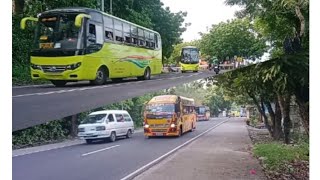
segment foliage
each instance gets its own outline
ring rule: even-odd
[[[265,164],[266,168],[270,170],[276,170],[281,168],[286,163],[296,160],[309,160],[309,144],[307,143],[302,143],[298,145],[293,146],[291,145],[286,145],[277,143],[273,143],[259,144],[255,145],[254,150],[253,148],[254,155],[259,157],[263,157],[263,164]]]
[[[226,22],[222,22],[217,25],[213,25],[212,28],[208,34],[203,34],[200,45],[201,50],[206,54],[212,56],[216,56],[221,61],[227,58],[232,58],[235,56],[249,58],[247,59],[253,58],[252,59],[261,57],[266,50],[265,40],[256,36],[255,31],[252,24],[250,23],[249,19],[243,18],[245,19],[237,19],[230,21]]]
[[[12,146],[16,148],[27,146],[35,145],[38,143],[44,143],[56,140],[60,140],[66,138],[68,135],[68,130],[64,128],[64,125],[65,121],[63,120],[55,120],[57,121],[52,121],[47,123],[22,130],[16,131],[12,133]]]

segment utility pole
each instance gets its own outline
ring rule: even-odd
[[[112,16],[112,0],[110,0],[110,13]]]
[[[104,0],[101,0],[101,11],[104,12]]]

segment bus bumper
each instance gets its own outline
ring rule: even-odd
[[[74,70],[58,70],[62,72],[45,72],[45,70],[41,69],[36,69],[30,68],[31,74],[31,78],[34,80],[40,79],[53,80],[66,80],[70,81],[87,80],[93,80],[94,78],[94,76],[90,78],[84,72],[80,66],[79,68],[78,68]]]
[[[167,136],[179,136],[179,131],[176,129],[169,129],[165,132],[153,132],[152,129],[145,129],[144,136],[148,137],[152,137]]]

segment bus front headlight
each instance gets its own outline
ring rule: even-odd
[[[145,123],[144,128],[149,128],[149,126],[150,125],[146,124]]]
[[[175,128],[175,124],[171,124],[170,126],[171,128]]]
[[[74,64],[68,65],[67,64],[66,69],[69,70],[74,70],[81,66],[81,62],[79,62]]]

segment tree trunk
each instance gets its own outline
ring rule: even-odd
[[[283,136],[281,124],[281,111],[278,102],[276,98],[275,105],[275,110],[273,110],[273,109],[270,102],[268,101],[265,102],[265,104],[267,108],[270,115],[271,120],[272,124],[271,126],[272,132],[272,136],[274,140],[280,140]]]
[[[12,12],[15,14],[22,14],[24,9],[25,1],[26,0],[13,0],[14,9],[13,7],[14,11]]]
[[[255,94],[253,94],[248,91],[247,94],[248,92],[249,97],[251,97],[255,105],[256,105],[259,112],[263,117],[264,119],[264,123],[269,132],[270,136],[272,136],[272,131],[268,121],[268,118],[265,113],[262,98],[261,99],[261,106],[257,99],[254,95]]]
[[[280,94],[278,97],[280,109],[281,109],[282,117],[283,121],[284,139],[286,144],[289,144],[290,142],[290,131],[292,124],[291,125],[290,112],[290,103],[291,97],[290,95],[286,95],[282,96]]]
[[[299,113],[301,117],[303,126],[304,126],[305,131],[309,136],[309,106],[307,102],[304,102],[300,100],[300,99],[296,97],[296,101],[298,105],[299,109]]]
[[[77,120],[77,115],[72,115],[71,118],[71,125],[70,134],[72,137],[76,137],[77,135],[77,125],[78,127]]]
[[[279,140],[283,137],[283,133],[281,124],[282,116],[281,110],[279,104],[279,103],[276,98],[275,105],[275,121],[273,135],[274,133],[274,138],[275,140]]]
[[[303,15],[299,6],[300,5],[296,5],[295,8],[295,12],[300,21],[300,30],[299,34],[300,38],[304,35],[305,29],[305,19]]]

